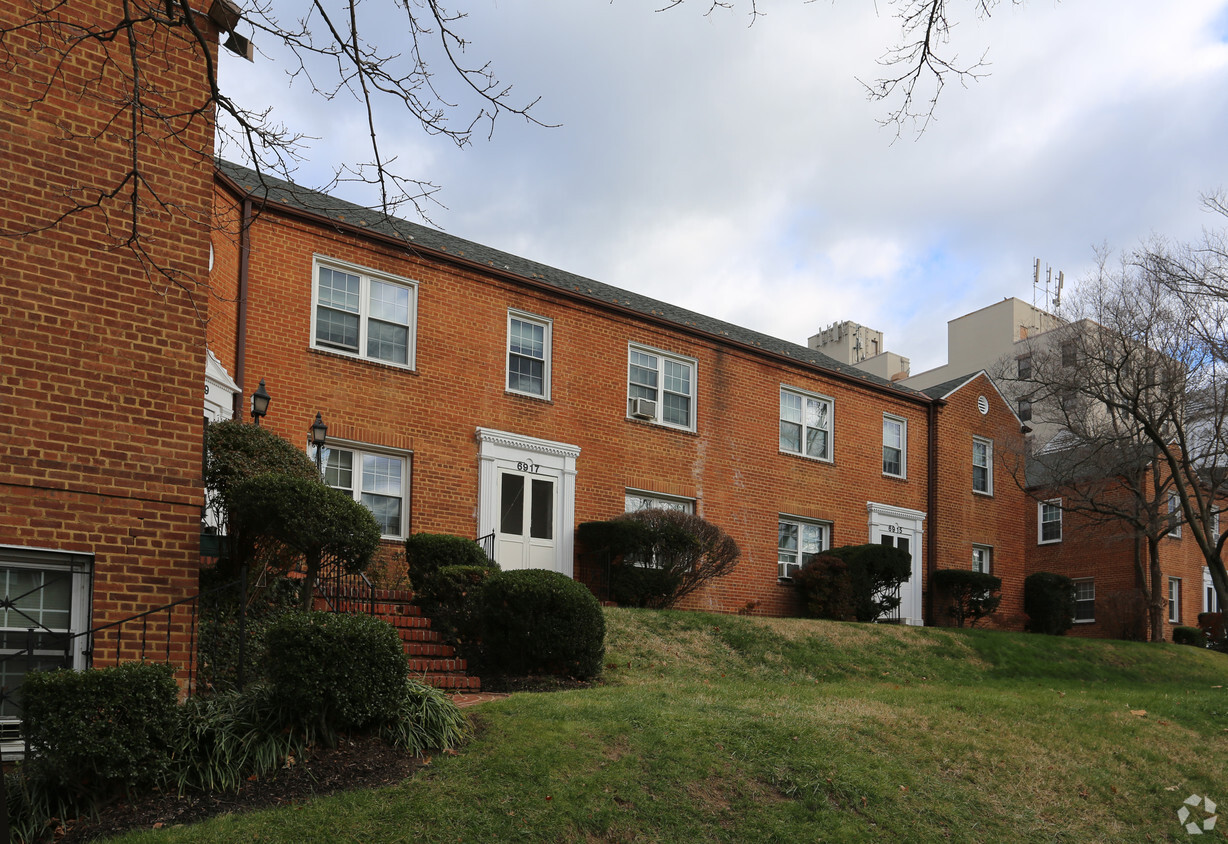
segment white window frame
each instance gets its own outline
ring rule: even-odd
[[[345,440],[330,439],[324,445],[323,465],[327,484],[328,463],[334,451],[351,453],[352,457],[350,470],[352,474],[352,488],[332,487],[350,493],[352,498],[359,503],[363,503],[363,457],[375,457],[399,460],[401,464],[401,478],[400,495],[401,507],[399,533],[386,534],[381,531],[381,538],[387,540],[396,540],[405,539],[408,535],[411,497],[412,452],[396,449],[391,449]],[[308,445],[308,454],[315,461],[315,447]]]
[[[14,570],[31,570],[67,577],[70,582],[68,627],[64,628],[52,628],[56,633],[63,632],[69,635],[84,633],[90,629],[92,555],[44,549],[0,545],[0,568]],[[0,756],[5,761],[23,758],[24,744],[19,731],[21,718],[12,716],[0,716]],[[23,651],[25,647],[27,629],[32,625],[18,615],[14,625],[12,615],[18,611],[13,608],[0,617],[10,625],[0,629],[10,634],[15,634],[17,647],[0,649],[0,656]],[[74,670],[83,670],[88,667],[91,647],[88,636],[79,636],[71,641],[68,666]],[[53,658],[62,652],[56,650],[42,654],[43,658]],[[11,694],[16,687],[5,677],[6,691]],[[16,600],[17,595],[5,596]]]
[[[1167,580],[1168,614],[1168,622],[1172,624],[1181,624],[1181,590],[1182,578],[1169,576]]]
[[[1061,508],[1061,499],[1052,499],[1037,502],[1038,524],[1037,538],[1038,544],[1053,544],[1062,542],[1063,530],[1063,512]],[[1058,534],[1056,538],[1044,539],[1044,524],[1056,522]],[[1046,508],[1051,508],[1057,514],[1055,519],[1045,520]]]
[[[651,509],[673,510],[691,514],[695,514],[695,500],[678,496],[673,496],[649,491],[627,488],[625,492],[625,513],[631,513]]]
[[[973,436],[973,478],[972,491],[975,493],[990,496],[994,495],[993,450],[993,440],[986,438]],[[976,472],[977,468],[984,468],[986,477],[986,489],[977,489]],[[980,467],[977,462],[977,445],[985,446],[985,465]]]
[[[802,389],[781,385],[780,389],[781,407],[779,415],[779,422],[800,425],[799,450],[785,449],[782,444],[779,448],[781,453],[790,454],[822,462],[833,462],[834,448],[834,399],[830,397]],[[807,402],[816,402],[826,407],[827,426],[808,426],[805,421]],[[802,401],[802,419],[801,423],[784,419],[783,403],[785,394]],[[816,455],[808,454],[806,447],[808,430],[822,431],[826,434],[824,454]]]
[[[988,574],[992,574],[993,562],[993,550],[992,546],[977,544],[973,544],[972,549],[972,571]]]
[[[510,393],[549,401],[551,397],[552,343],[552,320],[515,309],[509,309],[507,324],[507,347],[505,389]],[[543,369],[541,393],[512,386],[513,375],[511,365],[513,357],[540,361]],[[542,357],[538,358],[520,351],[513,351],[513,326],[516,321],[541,328],[543,335],[543,348]]]
[[[693,432],[697,429],[697,383],[698,363],[696,359],[668,352],[636,343],[629,343],[627,361],[627,419],[638,419],[632,413],[635,397],[631,394],[634,386],[645,390],[650,387],[631,381],[631,369],[633,365],[648,370],[644,362],[633,362],[632,355],[637,354],[655,358],[656,384],[651,387],[655,392],[653,417],[645,420],[658,425]],[[666,394],[684,396],[688,399],[688,422],[684,425],[664,420],[664,399]],[[680,367],[687,367],[689,371],[688,392],[684,393],[666,388],[667,363]]]
[[[418,283],[412,280],[395,276],[343,261],[315,254],[313,261],[311,286],[312,292],[310,348],[352,358],[409,370],[413,370],[416,365],[416,343]],[[317,334],[320,299],[320,269],[327,269],[359,276],[358,314],[359,328],[356,350],[320,341]],[[370,355],[367,350],[369,326],[371,319],[371,281],[402,288],[408,292],[407,337],[406,362],[392,361]]]
[[[784,514],[778,514],[778,581],[785,582],[792,582],[792,570],[800,570],[806,563],[805,557],[807,552],[803,552],[803,535],[807,527],[821,530],[818,549],[810,554],[816,555],[832,548],[832,522],[807,518]],[[787,525],[797,527],[797,548],[791,550],[782,548],[779,539],[781,527]],[[789,553],[796,554],[793,562],[784,561],[780,558]]]
[[[1168,519],[1170,527],[1166,535],[1172,538],[1180,539],[1182,534],[1181,527],[1181,520],[1180,500],[1177,493],[1170,490],[1167,501]]]
[[[1202,612],[1220,612],[1218,596],[1215,590],[1213,581],[1208,567],[1203,566],[1203,595]]]
[[[888,477],[907,479],[907,435],[908,431],[907,420],[902,417],[891,414],[883,414],[883,475]],[[888,425],[898,426],[900,439],[899,452],[899,461],[900,467],[899,472],[888,472],[887,467],[887,452],[889,448],[895,450],[895,446],[888,444]]]
[[[1094,578],[1075,578],[1073,582],[1074,616],[1072,620],[1075,624],[1095,623],[1095,587]],[[1090,605],[1090,617],[1081,619],[1079,609],[1081,604]]]

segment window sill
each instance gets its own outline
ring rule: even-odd
[[[808,455],[795,452],[788,452],[778,449],[778,453],[783,456],[804,460],[808,462],[830,465],[834,465],[834,459],[830,458],[815,457]]]
[[[413,375],[419,374],[414,366],[393,363],[376,359],[368,358],[358,355],[315,346],[308,346],[308,352],[336,359],[346,360],[365,365],[384,368]]]
[[[984,491],[973,489],[972,491],[974,495],[977,495],[986,498],[991,499],[994,497],[994,493],[991,491]]]
[[[628,416],[624,420],[633,424],[671,431],[682,434],[694,436],[698,436],[697,430],[692,428],[687,428],[649,419],[644,419]]]
[[[1053,540],[1038,540],[1038,546],[1045,545],[1052,545],[1061,544],[1062,540],[1060,539]]]
[[[1096,619],[1085,619],[1081,620],[1072,620],[1072,624],[1091,624],[1095,623]]]
[[[541,403],[547,405],[554,405],[553,401],[549,396],[545,396],[513,390],[505,388],[504,393],[505,396],[521,399],[525,399]]]

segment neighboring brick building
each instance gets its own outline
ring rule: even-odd
[[[207,281],[213,138],[211,122],[188,116],[203,100],[204,57],[185,29],[138,25],[134,50],[143,75],[141,126],[135,142],[130,133],[130,46],[123,34],[111,43],[87,39],[76,45],[56,40],[119,21],[118,4],[93,0],[54,7],[60,26],[18,27],[35,13],[29,3],[1,0],[0,25],[6,29],[3,84],[0,91],[0,150],[5,151],[0,187],[0,338],[0,585],[16,605],[0,616],[5,648],[25,645],[25,631],[83,631],[185,596],[196,588],[201,500],[201,390],[205,362],[204,321],[209,303],[199,286]],[[109,663],[116,657],[113,637],[75,643],[72,664]],[[25,671],[25,659],[6,662],[0,682],[8,694]],[[133,244],[132,191],[140,195],[139,239]],[[174,652],[185,653],[187,630],[175,630]],[[0,721],[11,726],[15,711],[6,695]],[[134,149],[139,156],[140,180],[133,177]],[[197,23],[206,32],[213,32],[203,16]]]
[[[265,424],[300,443],[318,411],[329,425],[329,477],[380,511],[389,543],[418,530],[476,537],[495,533],[496,558],[505,569],[536,565],[575,575],[573,526],[643,506],[677,506],[692,510],[728,530],[743,550],[736,572],[694,595],[690,607],[786,614],[799,610],[793,587],[780,577],[817,548],[868,542],[900,544],[913,552],[915,576],[905,590],[902,614],[910,623],[921,623],[924,570],[934,549],[943,548],[941,565],[971,564],[970,549],[947,559],[942,530],[929,519],[931,447],[971,454],[970,421],[961,409],[930,416],[942,403],[811,350],[586,279],[271,180],[263,187],[253,171],[220,163],[217,206],[230,227],[215,237],[215,286],[246,302],[245,331],[233,333],[240,319],[218,316],[210,326],[210,346],[249,394],[260,377],[276,398]],[[993,525],[1022,518],[1013,495],[994,495],[978,503]],[[1003,572],[1021,563],[1018,535],[993,528]],[[975,421],[976,430],[998,431],[1008,411],[995,395],[994,422]]]
[[[945,403],[938,410],[939,431],[936,474],[930,511],[942,527],[938,536],[935,569],[964,568],[987,572],[1002,579],[1000,608],[983,624],[1004,629],[1021,629],[1026,620],[1023,610],[1023,582],[1025,575],[1025,528],[1021,515],[1032,501],[1014,480],[1025,443],[1018,417],[987,374],[983,371],[924,389],[926,394]],[[938,605],[930,615],[934,623],[949,623]]]

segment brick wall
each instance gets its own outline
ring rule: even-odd
[[[777,521],[780,513],[831,521],[834,545],[868,542],[868,500],[921,511],[926,510],[926,400],[887,390],[851,385],[832,375],[588,299],[413,254],[378,241],[278,213],[268,207],[252,227],[244,392],[248,395],[263,376],[275,401],[264,423],[296,443],[305,443],[307,427],[321,410],[333,435],[373,445],[413,449],[411,530],[477,536],[478,465],[475,429],[480,426],[578,446],[575,523],[612,517],[624,511],[624,492],[630,488],[695,499],[697,512],[730,532],[743,550],[738,571],[693,596],[690,607],[734,611],[754,602],[756,612],[783,614],[798,610],[793,588],[777,580]],[[314,253],[419,282],[416,363],[413,372],[309,348]],[[697,432],[681,431],[627,418],[627,358],[629,341],[697,360]],[[508,393],[504,387],[509,307],[553,320],[552,399],[545,401]],[[833,461],[828,464],[779,452],[779,389],[782,384],[834,397]],[[908,420],[907,480],[882,475],[882,414],[893,413]],[[226,341],[210,324],[210,343],[216,349]]]
[[[991,549],[990,573],[1002,579],[1002,601],[996,613],[980,625],[1019,630],[1024,622],[1022,595],[1025,575],[1023,512],[1031,502],[1015,479],[1022,453],[1023,441],[1019,421],[988,378],[983,373],[946,398],[946,404],[938,410],[937,510],[932,520],[937,532],[936,569],[972,569],[972,547],[977,544]],[[973,491],[973,443],[975,436],[992,442],[992,495]],[[947,623],[940,605],[935,605],[935,623]],[[982,414],[978,402],[984,397],[989,412]]]
[[[137,146],[142,178],[139,250],[129,245],[132,139],[123,105],[132,94],[125,86],[126,41],[80,44],[53,73],[66,48],[48,28],[11,31],[5,38],[7,70],[0,96],[0,143],[5,163],[0,182],[0,228],[8,237],[0,238],[0,337],[0,545],[70,550],[94,554],[94,625],[182,597],[194,584],[199,532],[204,321],[209,299],[198,286],[206,280],[212,141],[211,115],[158,123],[146,117]],[[203,102],[200,55],[179,33],[139,28],[136,39],[142,73],[157,86],[142,92],[146,108],[181,113]],[[54,7],[68,23],[89,26],[115,22],[121,6],[99,0]],[[13,26],[34,14],[28,3],[0,0],[0,26]],[[101,643],[97,658],[107,660],[106,645]]]

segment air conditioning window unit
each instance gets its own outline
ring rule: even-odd
[[[630,404],[632,417],[642,419],[656,419],[656,402],[652,400],[641,398],[632,398]]]

